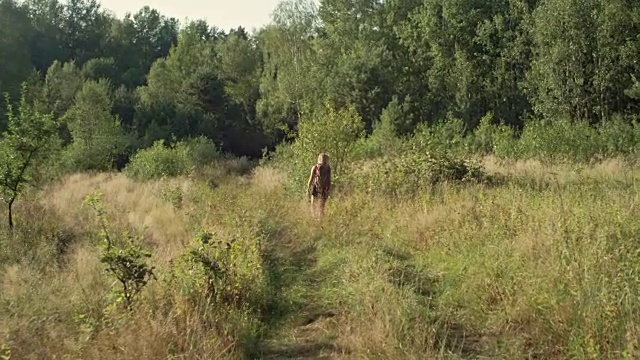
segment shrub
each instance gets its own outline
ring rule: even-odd
[[[83,205],[93,208],[100,223],[100,233],[102,237],[102,252],[100,260],[106,267],[106,271],[120,283],[121,288],[116,291],[116,298],[118,303],[123,302],[128,309],[131,309],[134,300],[146,285],[151,278],[155,278],[152,267],[147,264],[146,259],[151,258],[151,252],[142,249],[139,237],[127,232],[115,237],[109,231],[109,226],[105,211],[101,201],[102,195],[99,193],[95,193],[85,198]]]
[[[296,186],[301,186],[307,179],[311,165],[315,162],[318,154],[324,152],[329,154],[333,173],[334,182],[340,179],[342,167],[346,165],[352,156],[357,141],[364,133],[364,123],[353,106],[337,110],[327,105],[325,111],[303,120],[299,124],[296,139],[289,151],[284,151],[286,168],[291,171],[292,178]]]
[[[193,160],[193,164],[198,167],[203,166],[210,164],[216,160],[219,159],[221,155],[218,149],[215,145],[212,140],[203,136],[200,136],[195,138],[187,140],[186,145],[190,152]]]
[[[403,144],[402,137],[408,133],[413,121],[412,115],[408,112],[406,104],[400,104],[397,97],[394,96],[392,100],[382,112],[379,121],[374,124],[373,130],[370,136],[359,140],[354,150],[356,158],[361,159],[374,158],[379,156],[395,154],[403,150]]]
[[[134,155],[129,163],[125,168],[125,172],[128,176],[137,180],[148,180],[156,178],[176,176],[186,174],[191,168],[192,162],[189,149],[182,143],[178,143],[173,147],[168,147],[164,145],[162,140],[158,140],[149,148],[141,150]]]
[[[494,141],[499,128],[492,124],[493,113],[489,112],[483,117],[481,119],[478,125],[471,134],[469,134],[465,140],[467,151],[474,154],[483,155],[491,154],[494,147]]]
[[[620,116],[616,116],[610,120],[602,122],[598,127],[598,131],[601,139],[603,156],[608,157],[619,155],[625,155],[634,153],[638,140],[640,140],[637,136],[638,123],[630,121]]]
[[[480,182],[489,180],[480,163],[476,161],[459,158],[438,153],[432,153],[413,150],[407,152],[400,156],[386,161],[378,161],[376,166],[360,174],[356,174],[354,180],[358,188],[394,196],[413,195],[425,189],[441,183],[457,183]]]
[[[533,158],[553,160],[567,160],[587,161],[601,152],[598,132],[585,121],[573,121],[566,119],[559,119],[554,121],[544,120],[530,120],[526,122],[519,143],[521,150],[521,156],[525,158]]]
[[[162,140],[155,141],[151,147],[146,149],[141,150],[134,155],[125,169],[125,174],[134,179],[142,181],[166,177],[170,177],[184,175],[190,173],[193,169],[198,169],[213,162],[220,157],[219,151],[210,139],[203,137],[198,137],[189,140],[177,142],[170,146],[165,146]]]
[[[448,116],[447,118],[432,125],[422,124],[417,127],[414,135],[409,141],[412,148],[428,152],[449,153],[453,153],[460,154],[465,152],[465,124],[459,119]]]
[[[216,234],[206,231],[202,231],[195,237],[191,246],[174,263],[171,280],[183,294],[190,296],[203,294],[208,298],[216,302],[242,307],[251,303],[250,299],[261,288],[262,278],[262,270],[258,248],[259,244],[255,239],[232,238],[227,241],[215,238]]]

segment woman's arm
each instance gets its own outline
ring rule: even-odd
[[[310,174],[308,181],[307,188],[307,193],[310,194],[311,192],[311,186],[314,174],[315,166],[316,165],[312,166]]]

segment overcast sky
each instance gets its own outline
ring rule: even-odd
[[[254,28],[258,28],[270,22],[270,14],[281,0],[99,0],[103,8],[109,9],[121,18],[128,12],[134,13],[146,5],[157,10],[162,14],[169,17],[176,17],[182,24],[186,17],[190,20],[205,19],[210,26],[216,26],[225,31],[242,25],[249,33]]]

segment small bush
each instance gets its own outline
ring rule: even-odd
[[[640,139],[637,136],[638,123],[629,121],[619,116],[615,116],[613,119],[603,122],[598,126],[598,130],[602,145],[602,157],[611,157],[619,155],[625,155],[634,153],[637,143]]]
[[[394,96],[392,100],[382,112],[379,121],[374,124],[372,133],[368,137],[359,139],[353,151],[355,159],[368,159],[386,155],[396,154],[402,151],[404,143],[402,139],[410,130],[413,126],[413,118],[407,109],[406,103],[401,105],[398,98]]]
[[[192,162],[190,151],[183,143],[179,143],[172,147],[168,147],[164,145],[162,140],[158,140],[149,148],[141,150],[134,155],[125,169],[126,175],[134,179],[142,181],[156,178],[169,177],[183,175],[189,172],[191,168]]]
[[[106,267],[106,272],[115,278],[120,283],[121,288],[115,291],[116,299],[116,303],[123,302],[128,309],[131,309],[133,302],[147,284],[150,279],[155,278],[153,268],[147,264],[146,259],[151,258],[151,252],[144,250],[140,244],[140,238],[128,232],[124,232],[119,236],[114,236],[109,231],[109,226],[105,211],[101,199],[102,195],[99,193],[95,193],[86,197],[82,206],[89,206],[95,211],[100,224],[100,233],[102,237],[102,252],[100,260]]]
[[[493,152],[496,134],[500,129],[493,124],[492,125],[493,114],[490,112],[483,117],[481,119],[478,125],[471,134],[468,135],[465,140],[467,151],[470,153],[481,155],[487,155]]]
[[[237,158],[230,158],[226,159],[219,164],[227,173],[227,174],[240,176],[249,174],[254,168],[254,162],[244,156]]]
[[[284,145],[278,148],[276,156],[278,163],[282,164],[291,175],[292,185],[300,189],[306,181],[309,175],[309,170],[316,160],[319,153],[324,152],[329,154],[334,184],[339,181],[344,172],[342,168],[346,168],[353,157],[357,142],[364,133],[364,123],[353,106],[343,108],[337,110],[328,105],[323,111],[302,120],[298,126],[298,131],[295,141],[292,145]]]
[[[432,125],[422,124],[417,127],[414,135],[409,141],[412,148],[427,152],[448,153],[463,154],[466,150],[465,135],[466,127],[464,123],[459,119],[450,116],[445,119]]]
[[[204,137],[199,137],[190,140],[177,142],[171,146],[165,146],[162,140],[155,141],[150,148],[141,150],[132,157],[130,162],[125,169],[125,174],[134,179],[142,181],[160,178],[177,176],[189,174],[192,170],[201,168],[206,165],[210,164],[220,157],[220,153],[211,140]]]
[[[635,149],[640,138],[636,135],[639,127],[636,122],[616,116],[610,120],[603,122],[595,127],[584,121],[575,121],[567,119],[545,120],[531,119],[526,121],[519,138],[513,130],[505,126],[494,128],[492,136],[493,152],[499,159],[535,159],[546,162],[557,162],[570,161],[583,163],[610,157],[631,155],[635,153]]]
[[[191,153],[193,161],[193,165],[199,167],[207,165],[213,163],[215,160],[219,159],[221,155],[218,149],[215,145],[212,140],[202,136],[196,138],[186,141],[186,145]]]
[[[160,197],[164,200],[171,204],[175,209],[181,209],[183,205],[184,198],[184,194],[182,188],[178,185],[165,184],[161,189]]]
[[[196,236],[191,247],[180,256],[175,263],[172,272],[171,280],[184,295],[190,296],[198,296],[202,294],[216,302],[242,307],[248,305],[255,292],[259,292],[263,280],[261,263],[259,262],[258,243],[247,239],[233,238],[227,241],[215,238],[215,234],[204,230]]]
[[[519,141],[519,146],[521,150],[521,155],[525,158],[533,158],[553,160],[568,160],[587,161],[596,155],[600,153],[600,144],[597,130],[584,121],[573,121],[565,119],[559,119],[554,121],[542,120],[531,120],[527,121]]]
[[[363,173],[355,175],[354,181],[359,185],[356,186],[373,192],[396,196],[411,195],[440,183],[459,183],[482,182],[489,179],[479,162],[436,153],[432,153],[412,150],[398,157],[385,161],[378,161],[374,167]]]

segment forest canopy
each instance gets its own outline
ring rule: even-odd
[[[118,19],[95,0],[71,0],[64,3],[53,0],[0,1],[0,91],[17,105],[24,84],[28,84],[27,100],[41,112],[59,118],[62,143],[71,159],[97,143],[96,157],[107,153],[110,158],[82,159],[80,169],[120,166],[134,153],[160,140],[167,142],[203,137],[227,153],[256,158],[294,134],[300,121],[326,109],[355,109],[370,135],[384,111],[393,108],[401,112],[389,125],[399,135],[412,133],[422,124],[435,124],[452,118],[461,121],[466,131],[475,129],[487,115],[490,122],[520,129],[527,120],[580,120],[595,125],[617,117],[631,121],[640,109],[640,2],[633,0],[500,0],[496,1],[464,0],[321,0],[318,5],[310,0],[286,0],[273,9],[272,22],[250,34],[243,28],[223,30],[200,19],[186,23],[148,7]],[[7,103],[0,104],[0,129],[7,129]],[[79,131],[90,124],[95,134]]]

